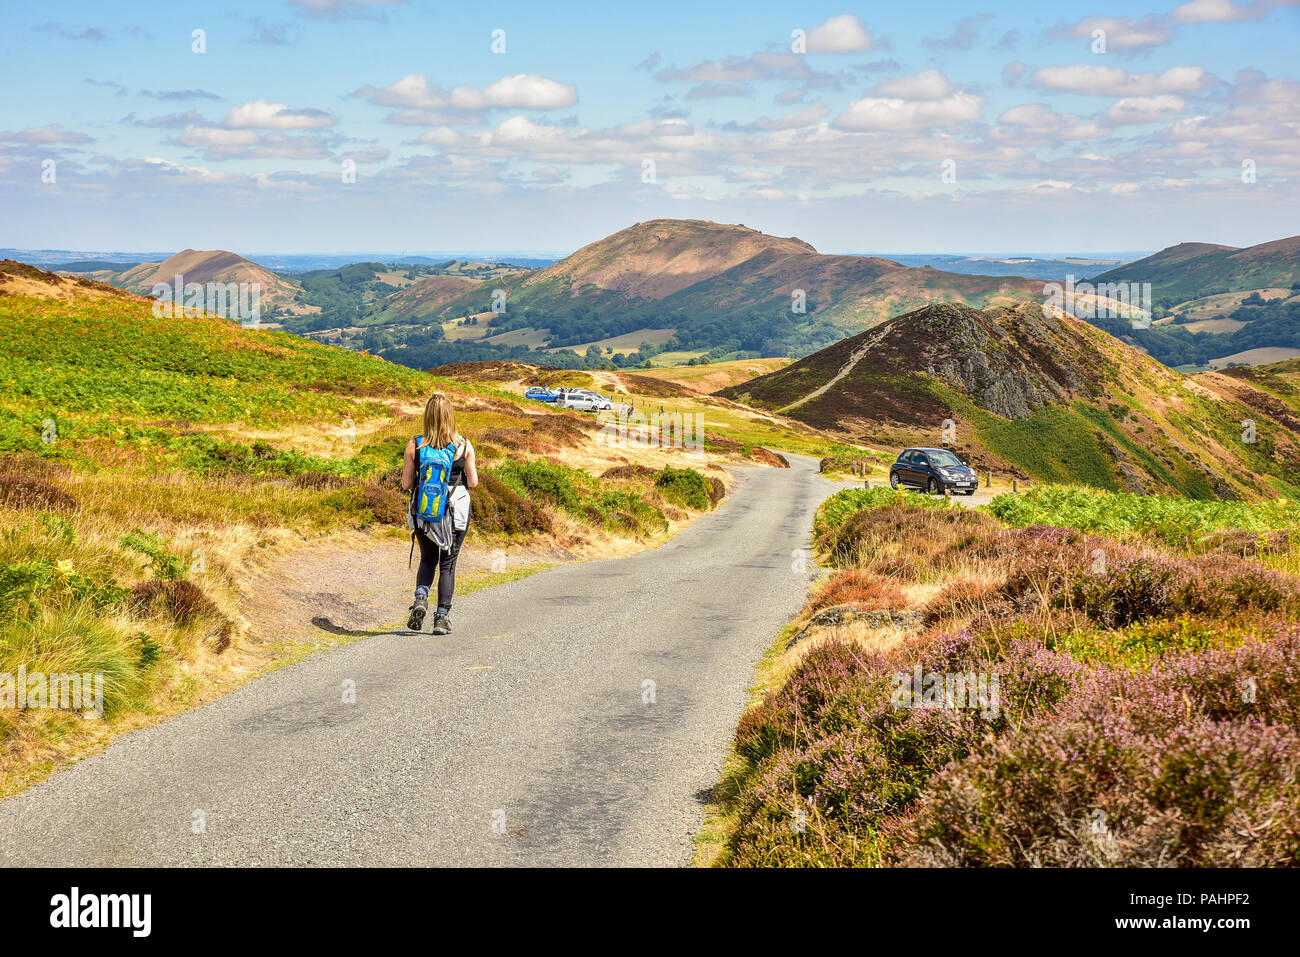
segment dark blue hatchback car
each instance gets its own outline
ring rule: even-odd
[[[928,448],[910,448],[902,451],[897,460],[890,468],[889,477],[891,487],[897,488],[901,485],[922,489],[932,494],[940,494],[949,489],[972,496],[977,488],[978,480],[975,471],[948,449]]]

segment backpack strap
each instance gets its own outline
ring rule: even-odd
[[[410,552],[408,556],[408,571],[411,567],[413,562],[413,555],[416,541],[415,537],[418,531],[418,521],[415,517],[415,504],[418,493],[420,477],[419,472],[419,452],[422,434],[416,434],[412,440],[415,445],[413,463],[413,472],[412,485],[408,507],[408,517],[411,521],[413,526],[411,536]]]

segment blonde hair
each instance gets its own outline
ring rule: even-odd
[[[457,438],[454,407],[445,393],[435,392],[426,403],[423,420],[423,437],[425,445],[435,448],[443,448],[450,444]]]

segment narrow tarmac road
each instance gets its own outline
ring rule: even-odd
[[[217,701],[154,727],[124,736],[103,752],[0,804],[0,863],[7,866],[280,865],[686,865],[707,791],[716,780],[759,656],[802,605],[813,570],[791,556],[809,545],[811,519],[818,503],[844,484],[822,479],[813,460],[791,456],[792,469],[747,468],[723,506],[657,549],[626,558],[561,567],[456,600],[450,637],[398,632],[362,639],[249,683]]]

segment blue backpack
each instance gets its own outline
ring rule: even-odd
[[[442,448],[436,448],[422,444],[423,438],[416,435],[416,471],[413,493],[412,516],[420,522],[432,523],[440,521],[445,516],[450,490],[448,484],[457,448],[455,441]]]

